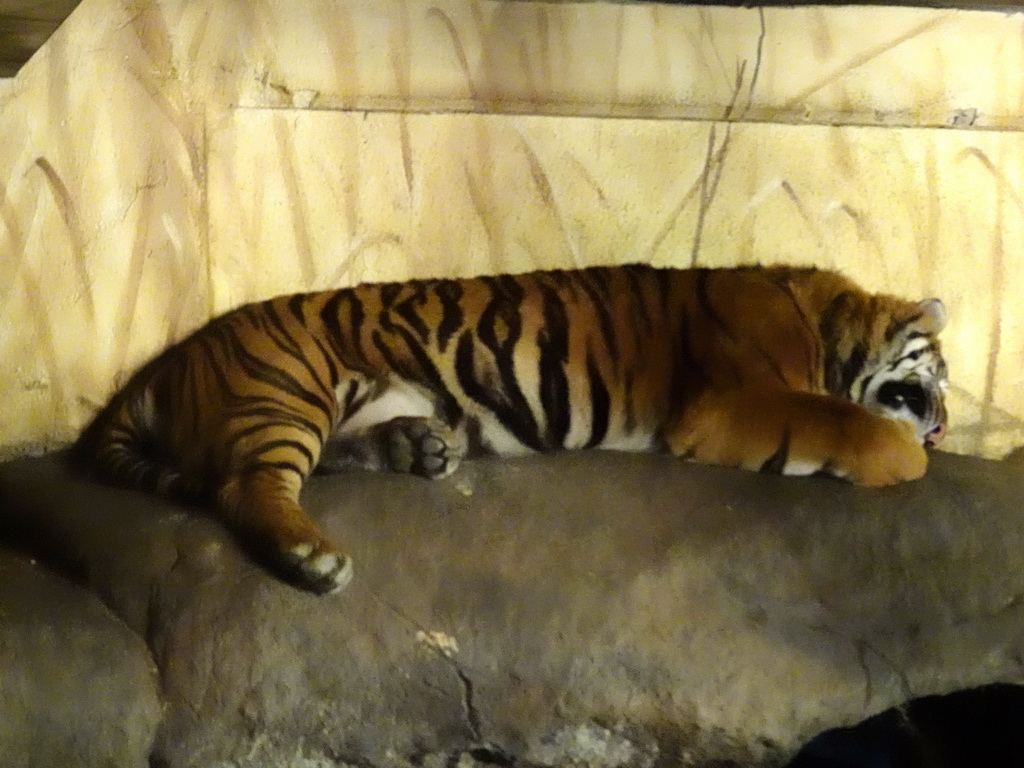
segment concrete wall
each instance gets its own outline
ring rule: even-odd
[[[945,299],[952,318],[945,342],[953,378],[951,449],[993,456],[1024,440],[1024,309],[1024,17],[993,12],[865,7],[743,9],[603,4],[396,0],[207,2],[86,0],[0,95],[0,360],[0,453],[17,453],[69,441],[92,412],[136,366],[219,311],[266,295],[373,280],[633,261],[678,265],[786,261],[840,267],[871,288]]]

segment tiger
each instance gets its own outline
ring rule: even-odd
[[[352,579],[352,559],[328,539],[300,503],[300,490],[312,472],[358,468],[404,472],[431,478],[446,478],[466,456],[510,456],[568,449],[663,451],[690,461],[786,475],[829,475],[871,488],[918,479],[926,472],[927,452],[946,432],[947,369],[937,337],[947,320],[941,299],[915,301],[867,292],[839,272],[805,267],[751,265],[731,268],[678,268],[631,264],[462,278],[380,283],[272,298],[226,312],[143,366],[95,417],[77,441],[76,452],[100,479],[192,502],[206,502],[257,558],[286,582],[319,594],[339,591]]]

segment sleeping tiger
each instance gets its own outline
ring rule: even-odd
[[[806,268],[676,269],[629,265],[455,280],[421,280],[286,296],[244,306],[215,319],[140,370],[85,430],[78,450],[106,479],[186,499],[212,499],[224,520],[289,582],[319,594],[342,589],[352,577],[351,559],[331,544],[298,503],[303,481],[314,471],[359,467],[391,470],[438,478],[451,474],[465,456],[485,453],[509,455],[565,449],[664,450],[694,461],[790,475],[827,474],[871,487],[919,478],[926,470],[925,446],[937,443],[945,432],[947,372],[936,336],[945,324],[945,310],[938,298],[917,302],[867,293],[837,273]]]

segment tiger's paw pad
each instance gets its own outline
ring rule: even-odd
[[[386,453],[388,465],[394,471],[413,473],[431,479],[444,477],[453,473],[466,452],[465,444],[458,434],[440,420],[414,417],[399,417],[388,422],[386,434]]]
[[[323,550],[310,543],[302,543],[291,548],[287,553],[285,559],[297,585],[318,594],[328,594],[340,591],[351,581],[353,574],[352,559],[341,553]]]

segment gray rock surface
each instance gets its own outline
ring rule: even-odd
[[[37,566],[29,558],[0,549],[0,763],[4,768],[122,766],[145,768],[162,713],[158,690],[158,673],[143,640],[114,616],[94,595]]]
[[[999,680],[1020,681],[1024,675],[1023,464],[936,454],[924,481],[879,491],[859,489],[831,480],[779,478],[683,464],[664,456],[589,453],[468,462],[450,479],[433,482],[397,475],[357,473],[314,478],[303,499],[329,532],[356,558],[356,578],[346,591],[323,599],[288,588],[254,564],[215,520],[145,495],[102,487],[69,472],[57,456],[0,466],[0,535],[14,533],[73,573],[146,641],[161,672],[166,709],[155,744],[153,765],[230,767],[372,765],[469,765],[510,757],[546,766],[776,765],[822,728],[851,723],[908,698]]]

